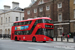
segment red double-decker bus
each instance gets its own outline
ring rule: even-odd
[[[11,40],[20,41],[18,40],[29,41],[34,41],[32,42],[41,41],[45,42],[48,41],[53,41],[53,34],[54,36],[53,32],[54,26],[52,22],[52,19],[47,17],[39,17],[41,18],[29,19],[21,21],[14,22],[14,23],[11,30]]]

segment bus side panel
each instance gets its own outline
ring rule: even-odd
[[[41,41],[41,35],[36,35],[37,30],[41,27],[38,27],[38,23],[35,27],[33,32],[32,33],[32,37],[31,35],[32,39],[34,36],[36,39],[36,41]]]

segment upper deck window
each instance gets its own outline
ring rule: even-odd
[[[19,23],[14,23],[13,26],[15,26],[19,25]]]
[[[44,19],[44,23],[53,23],[52,20]]]
[[[38,23],[53,23],[52,20],[44,19],[38,19],[40,20],[36,20],[35,25]]]
[[[13,26],[24,25],[31,24],[32,21],[24,21],[26,22],[22,22],[14,23]]]
[[[43,23],[43,20],[41,19],[37,20],[36,19],[35,25],[38,23]]]

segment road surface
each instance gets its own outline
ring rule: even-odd
[[[13,41],[9,39],[8,40],[4,39],[0,39],[0,50],[75,50],[75,43],[70,43],[56,42],[45,42],[47,43],[39,42],[31,42],[17,41]]]

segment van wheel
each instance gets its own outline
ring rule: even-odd
[[[36,38],[34,36],[32,39],[32,42],[36,42]]]

